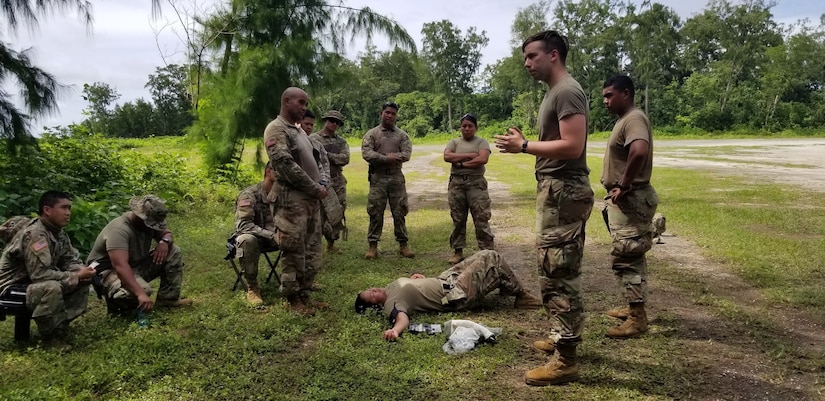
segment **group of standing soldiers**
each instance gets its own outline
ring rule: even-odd
[[[538,114],[538,141],[528,141],[516,126],[495,137],[495,146],[502,152],[535,154],[537,187],[536,212],[538,264],[543,305],[550,318],[551,328],[547,339],[532,344],[552,357],[547,364],[525,373],[527,385],[554,385],[578,379],[577,347],[581,344],[584,314],[581,285],[581,266],[585,240],[585,226],[594,205],[594,192],[590,184],[586,153],[589,106],[584,90],[566,70],[567,39],[555,31],[544,31],[527,38],[522,46],[526,68],[532,77],[549,85]],[[345,183],[341,169],[350,159],[346,144],[334,131],[344,122],[340,113],[330,111],[324,116],[325,130],[308,137],[299,127],[307,112],[308,95],[300,88],[289,88],[282,94],[280,115],[266,127],[265,138],[272,184],[259,192],[270,195],[269,203],[276,203],[274,221],[279,229],[266,233],[283,250],[282,290],[291,309],[306,315],[327,304],[310,299],[314,278],[320,266],[321,232],[327,233],[331,253],[340,229],[321,230],[325,220],[333,222],[321,202],[334,193],[343,212],[346,206]],[[624,291],[628,306],[607,313],[623,321],[606,333],[613,338],[633,337],[647,331],[646,311],[647,273],[645,254],[652,246],[651,222],[659,201],[650,181],[652,166],[652,132],[647,117],[634,106],[635,89],[631,78],[619,74],[606,81],[602,92],[606,109],[620,117],[608,141],[601,183],[608,191],[602,211],[613,241],[611,267]],[[362,141],[362,156],[369,164],[368,230],[366,259],[376,259],[387,203],[392,213],[395,237],[402,257],[414,257],[406,228],[408,202],[402,164],[410,160],[412,146],[408,135],[395,126],[399,106],[389,101],[381,107],[381,124],[367,132]],[[489,225],[490,203],[484,172],[491,150],[486,140],[475,136],[478,121],[470,113],[461,118],[462,137],[451,140],[444,151],[444,160],[451,164],[449,200],[454,228],[449,240],[454,252],[449,261],[452,265],[463,261],[468,213],[473,215],[479,249],[494,249],[494,237]],[[247,203],[242,195],[237,204],[239,217]],[[260,301],[260,294],[252,294],[250,300]],[[335,192],[326,189],[331,178]]]

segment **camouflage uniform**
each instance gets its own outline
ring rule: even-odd
[[[581,289],[581,267],[585,238],[585,224],[592,210],[594,194],[589,181],[589,169],[586,163],[586,137],[584,149],[577,159],[559,160],[536,157],[537,198],[536,203],[536,220],[538,261],[542,299],[551,321],[551,332],[549,336],[554,342],[562,346],[575,346],[580,343],[584,319],[584,311]],[[549,89],[540,107],[538,123],[539,129],[539,139],[543,141],[560,139],[560,120],[571,115],[582,114],[587,118],[589,111],[586,98],[580,85],[569,75],[565,75],[559,82]]]
[[[309,136],[320,142],[326,151],[329,164],[330,183],[340,205],[341,221],[337,224],[324,224],[324,237],[329,241],[334,241],[340,239],[340,234],[344,227],[345,214],[347,202],[346,187],[347,181],[342,172],[343,167],[349,163],[350,159],[350,153],[348,143],[342,138],[334,134],[329,136],[325,135],[323,130]]]
[[[261,252],[265,252],[277,249],[277,245],[275,241],[276,230],[272,208],[275,201],[274,191],[265,195],[262,183],[258,183],[243,190],[238,196],[235,203],[235,230],[237,249],[236,255],[239,259],[245,277],[248,283],[257,285],[258,266]]]
[[[147,296],[151,296],[154,291],[148,282],[161,278],[156,300],[176,300],[180,298],[183,270],[182,251],[177,245],[171,245],[166,259],[162,265],[153,263],[151,254],[153,247],[153,233],[133,226],[128,217],[131,212],[127,212],[107,224],[98,236],[87,259],[87,263],[98,262],[101,267],[97,270],[105,269],[101,274],[101,279],[107,294],[119,307],[125,310],[135,309],[137,305],[137,296],[124,287],[109,258],[108,250],[128,250],[128,263],[134,274],[137,282]]]
[[[321,177],[321,154],[313,146],[307,135],[299,128],[280,116],[266,126],[264,138],[271,165],[276,174],[279,191],[276,203],[275,224],[278,228],[277,240],[282,251],[282,260],[281,291],[289,299],[297,296],[309,297],[313,281],[320,267],[321,257],[321,234],[320,200],[323,189],[320,183]]]
[[[454,249],[462,249],[466,247],[466,228],[468,212],[472,215],[479,249],[494,249],[494,236],[490,227],[489,221],[491,217],[491,202],[488,191],[488,185],[484,175],[486,168],[482,166],[474,168],[462,167],[454,163],[451,168],[451,173],[448,186],[448,197],[451,217],[453,221],[453,230],[450,236],[450,246]],[[484,138],[475,137],[469,142],[461,138],[451,139],[446,148],[457,153],[477,153],[482,150],[490,151],[489,144]]]
[[[343,209],[335,191],[330,186],[331,180],[331,165],[328,158],[328,154],[324,146],[316,136],[310,135],[309,138],[313,148],[320,154],[320,163],[321,183],[327,187],[328,191],[327,196],[321,200],[321,224],[322,230],[316,234],[319,242],[322,235],[329,239],[332,232],[337,229],[339,232],[342,226],[343,214]]]
[[[405,132],[394,126],[391,131],[380,125],[367,132],[362,141],[362,156],[369,164],[369,176],[370,188],[368,198],[367,212],[370,218],[367,237],[369,242],[376,242],[380,240],[383,228],[383,216],[388,202],[394,222],[394,232],[396,241],[403,243],[408,242],[408,237],[405,218],[408,212],[408,203],[405,178],[400,165],[388,163],[386,155],[395,152],[400,158],[402,163],[410,160],[412,149],[411,141]]]
[[[612,240],[611,261],[612,269],[624,291],[624,295],[628,303],[636,303],[645,302],[647,294],[647,277],[646,252],[651,249],[653,241],[653,228],[652,223],[659,201],[656,191],[649,183],[652,171],[653,144],[649,121],[641,110],[633,109],[618,120],[609,138],[605,156],[601,182],[609,191],[621,180],[625,170],[628,157],[630,144],[635,140],[642,140],[648,142],[648,156],[645,164],[635,178],[629,190],[614,203],[609,197],[605,200],[604,211]]]
[[[32,283],[26,288],[26,306],[33,311],[32,315],[41,334],[46,337],[56,334],[63,334],[68,327],[69,322],[86,312],[90,283],[79,283],[77,271],[85,267],[65,232],[39,219],[34,219],[14,237],[4,250],[0,262],[0,293],[4,292],[11,284],[22,283]]]
[[[383,310],[392,323],[398,312],[404,312],[408,315],[420,312],[439,312],[469,309],[479,305],[486,295],[497,289],[510,294],[520,294],[524,289],[509,266],[498,252],[491,250],[485,250],[478,252],[443,272],[438,277],[414,279],[408,278],[399,278],[386,287],[387,296]]]

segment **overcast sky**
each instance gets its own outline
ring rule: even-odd
[[[167,4],[160,21],[151,21],[151,0],[94,0],[94,24],[91,31],[74,15],[53,15],[41,17],[39,28],[30,33],[26,28],[16,33],[0,32],[0,39],[18,50],[31,48],[33,61],[69,87],[59,100],[60,111],[56,115],[42,119],[34,125],[36,133],[43,126],[65,125],[82,120],[81,110],[86,106],[81,96],[83,83],[104,82],[114,87],[121,94],[120,103],[143,97],[149,99],[150,95],[144,87],[150,74],[165,63],[185,63],[184,46],[171,26],[164,26],[164,19],[172,20],[174,14]],[[517,11],[535,2],[535,0],[422,0],[402,2],[359,0],[348,0],[345,5],[356,7],[367,6],[380,13],[394,19],[403,25],[421,48],[421,27],[427,22],[449,19],[464,32],[471,25],[487,32],[490,42],[484,50],[483,64],[492,63],[509,54],[510,27]],[[776,21],[790,23],[806,17],[818,23],[821,14],[825,13],[825,3],[820,0],[780,0],[779,5],[772,10]],[[685,19],[705,8],[702,1],[670,0],[658,0],[672,8]],[[219,0],[176,0],[177,3],[189,4],[196,3],[204,8]],[[357,41],[348,51],[347,56],[353,57],[363,50],[364,41]],[[378,50],[387,50],[387,43],[377,40]]]

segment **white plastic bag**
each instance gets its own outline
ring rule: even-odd
[[[464,327],[459,326],[455,328],[449,336],[447,341],[442,348],[445,352],[451,355],[466,353],[474,348],[480,337],[479,333],[472,328]]]

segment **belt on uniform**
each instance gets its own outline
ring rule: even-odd
[[[402,172],[402,170],[401,169],[393,168],[375,168],[374,172],[388,175],[397,174]]]
[[[560,172],[552,173],[544,173],[536,172],[535,177],[537,181],[541,181],[547,179],[562,179],[582,177],[586,177],[586,175],[573,173],[558,173]]]
[[[472,179],[479,178],[483,177],[483,175],[475,174],[452,174],[449,176],[453,177],[457,177],[466,180]]]

